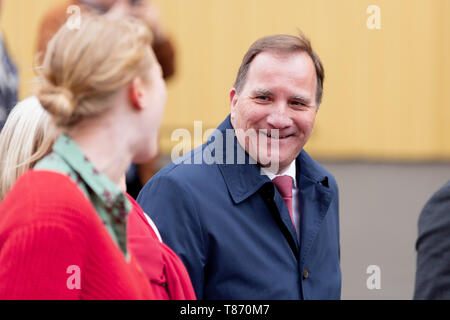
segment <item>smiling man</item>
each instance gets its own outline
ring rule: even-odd
[[[199,299],[340,299],[341,284],[338,203],[338,189],[334,177],[308,155],[303,149],[311,134],[322,97],[324,74],[322,63],[305,36],[275,35],[256,40],[245,56],[230,94],[231,113],[207,142],[159,172],[141,191],[138,201],[155,222],[165,242],[182,258],[187,268]],[[192,159],[210,150],[220,160],[210,163],[193,164]],[[234,158],[241,151],[245,156],[244,164]],[[229,131],[234,133],[230,141]]]

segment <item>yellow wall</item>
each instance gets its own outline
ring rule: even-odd
[[[34,56],[36,45],[36,38],[40,22],[43,16],[50,7],[61,2],[53,0],[2,0],[3,4],[0,20],[0,24],[6,39],[9,50],[19,69],[21,81],[20,95],[22,99],[31,93],[32,83],[34,76]]]
[[[159,0],[164,20],[177,46],[177,75],[169,84],[169,99],[162,132],[162,149],[167,152],[178,142],[170,142],[171,131],[180,127],[192,129],[194,120],[204,120],[203,129],[216,127],[229,112],[228,94],[243,56],[250,44],[260,36],[277,33],[295,33],[299,27],[310,37],[325,66],[326,74],[324,99],[318,116],[315,131],[306,148],[315,156],[341,159],[352,158],[398,160],[450,160],[450,0],[205,0]],[[60,0],[4,0],[2,26],[22,73],[22,98],[30,93],[32,55],[37,26],[43,12]],[[378,5],[381,9],[381,30],[370,30],[365,26],[369,15],[365,12],[369,5]]]

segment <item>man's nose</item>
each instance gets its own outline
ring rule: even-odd
[[[283,129],[288,127],[292,125],[293,121],[292,120],[287,113],[287,106],[284,106],[280,104],[271,112],[267,118],[267,123],[273,127],[274,128],[279,129]]]

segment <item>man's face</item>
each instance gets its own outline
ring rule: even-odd
[[[311,135],[317,113],[315,97],[317,84],[315,67],[311,58],[305,53],[288,53],[262,52],[255,57],[248,70],[246,82],[239,95],[234,88],[230,91],[231,109],[231,120],[239,142],[251,156],[263,166],[278,168],[278,172],[283,172],[299,154]],[[256,135],[249,134],[247,140],[244,134],[252,129],[256,131]],[[275,138],[275,133],[274,129],[278,129],[279,138]]]

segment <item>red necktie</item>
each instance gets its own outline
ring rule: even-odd
[[[278,176],[276,177],[272,180],[281,195],[287,206],[291,219],[293,226],[296,231],[293,215],[292,200],[293,178],[289,176],[283,175],[285,176]]]

